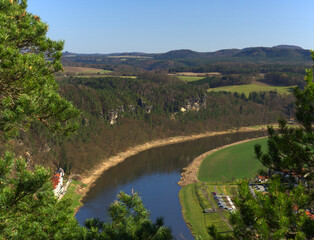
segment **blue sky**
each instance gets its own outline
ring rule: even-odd
[[[314,0],[88,0],[28,0],[28,11],[40,16],[43,21],[48,23],[49,27],[48,36],[55,40],[65,40],[65,51],[84,53],[143,52],[155,53],[178,49],[188,49],[205,52],[229,48],[240,48],[260,46],[270,47],[281,44],[297,45],[307,49],[314,49],[314,23],[313,18]]]

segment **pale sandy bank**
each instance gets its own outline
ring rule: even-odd
[[[220,135],[228,133],[241,132],[247,132],[258,131],[267,128],[265,127],[244,127],[237,130],[234,129],[225,131],[215,132],[208,132],[201,134],[194,135],[188,136],[179,136],[165,139],[157,140],[140,145],[131,147],[127,150],[116,155],[108,158],[103,159],[102,163],[95,166],[92,170],[87,172],[82,176],[80,181],[86,185],[86,187],[77,190],[81,195],[81,199],[86,195],[97,179],[101,176],[103,172],[116,165],[122,162],[129,157],[137,154],[148,149],[163,146],[197,139],[211,136]],[[185,185],[188,181],[193,182],[195,178],[196,176],[199,165],[202,159],[211,152],[216,150],[211,151],[203,154],[197,158],[187,167],[185,172],[183,173],[182,178],[179,184],[182,186]],[[192,178],[193,180],[188,180]]]

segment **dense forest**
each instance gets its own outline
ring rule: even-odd
[[[247,98],[243,95],[224,92],[216,93],[208,93],[203,88],[196,85],[191,85],[170,76],[161,74],[144,73],[136,78],[112,77],[66,77],[59,80],[61,94],[82,112],[77,133],[66,139],[57,135],[50,137],[47,130],[39,124],[32,125],[30,132],[21,134],[16,141],[16,151],[25,152],[25,149],[29,149],[30,157],[34,162],[64,168],[67,173],[82,172],[89,169],[104,158],[115,154],[135,145],[156,139],[182,135],[187,135],[227,129],[258,124],[275,123],[278,117],[288,118],[292,108],[292,97],[279,95],[275,92],[264,92],[251,94]]]
[[[57,72],[55,76],[60,87],[59,92],[66,99],[72,102],[75,107],[81,111],[78,130],[72,136],[65,138],[55,134],[51,136],[48,131],[42,124],[36,123],[32,124],[29,132],[23,132],[14,140],[13,149],[32,162],[57,167],[62,167],[68,173],[81,173],[91,168],[103,159],[125,150],[135,145],[158,139],[182,135],[187,135],[260,124],[275,123],[279,117],[287,119],[293,117],[293,95],[281,95],[275,91],[261,92],[252,92],[247,96],[242,93],[216,92],[207,92],[207,89],[224,86],[250,84],[257,81],[268,85],[279,86],[304,86],[304,69],[311,64],[310,59],[310,51],[298,47],[284,46],[278,46],[271,48],[255,48],[223,50],[212,53],[201,53],[188,50],[179,50],[161,54],[132,53],[116,54],[86,54],[64,53],[62,59],[63,66],[80,67],[89,67],[101,70],[110,70],[109,74],[91,73],[86,75],[69,72]],[[194,81],[183,82],[176,75],[181,72],[201,73],[203,77]]]

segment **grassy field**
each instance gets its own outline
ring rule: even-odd
[[[72,208],[74,212],[81,204],[80,202],[81,194],[77,192],[77,189],[81,187],[87,187],[84,184],[73,179],[69,187],[68,188],[66,193],[64,197],[69,198],[71,199],[72,203],[71,209]]]
[[[64,67],[64,72],[68,72],[77,74],[81,73],[86,74],[97,73],[99,72],[101,74],[112,73],[112,71],[108,70],[97,69],[95,68],[79,67]]]
[[[205,158],[202,163],[199,170],[198,175],[198,179],[201,181],[228,181],[233,180],[239,178],[245,178],[252,177],[258,169],[262,167],[261,163],[255,158],[254,151],[254,145],[258,143],[262,145],[264,149],[267,143],[267,138],[260,139],[251,141],[233,146],[229,147],[213,153]]]
[[[194,236],[199,236],[203,239],[211,239],[207,232],[207,228],[213,224],[215,225],[220,233],[227,233],[231,231],[230,225],[228,225],[228,221],[230,215],[229,211],[220,209],[217,204],[211,192],[228,196],[232,199],[235,197],[237,190],[235,179],[252,177],[256,172],[262,166],[254,156],[254,145],[258,143],[262,145],[262,149],[266,148],[268,138],[263,138],[232,146],[220,150],[206,157],[203,161],[199,169],[198,178],[201,182],[188,185],[182,188],[179,194],[183,215]],[[204,209],[215,209],[211,212],[205,213]]]
[[[178,72],[173,75],[180,76],[197,76],[199,77],[204,76],[202,77],[211,76],[220,75],[220,73],[218,72],[207,72],[203,73],[187,72]]]
[[[186,82],[190,82],[199,80],[204,78],[205,77],[190,76],[177,76],[178,78]]]
[[[75,76],[78,78],[95,78],[99,77],[104,78],[102,77],[111,78],[124,78],[135,79],[138,77],[134,76],[122,76],[116,75],[118,76],[114,75],[98,75],[100,76],[96,75],[87,75],[83,74],[85,75]]]
[[[237,92],[240,94],[244,93],[246,96],[247,97],[248,97],[250,92],[272,91],[276,91],[281,94],[291,94],[293,86],[286,87],[272,86],[264,86],[256,84],[247,84],[245,85],[241,85],[227,86],[223,87],[211,88],[206,91],[210,92],[212,91],[217,92],[221,91],[232,92]]]

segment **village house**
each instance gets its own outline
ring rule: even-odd
[[[256,181],[259,183],[264,183],[268,182],[269,178],[270,177],[258,175],[256,177]]]
[[[54,195],[58,198],[59,196],[62,192],[63,186],[63,182],[64,172],[62,168],[59,168],[55,173],[52,178],[53,188]]]

